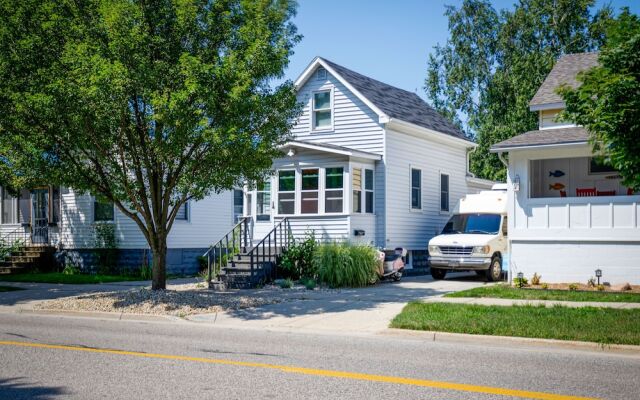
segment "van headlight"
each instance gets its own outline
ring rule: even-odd
[[[477,254],[485,255],[489,253],[490,251],[490,246],[486,245],[484,246],[474,246],[472,250],[472,253]]]
[[[433,245],[429,245],[428,247],[428,251],[430,255],[440,255],[440,248],[437,246]]]

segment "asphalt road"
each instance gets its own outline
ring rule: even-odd
[[[191,322],[148,322],[37,315],[0,314],[0,399],[52,399],[63,398],[92,399],[334,399],[483,399],[526,398],[571,399],[552,395],[580,396],[592,398],[638,399],[640,391],[640,356],[559,348],[503,347],[463,343],[432,342],[420,337],[375,335],[365,336],[317,335],[217,328]]]

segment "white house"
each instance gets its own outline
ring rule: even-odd
[[[597,65],[597,53],[567,54],[560,58],[530,103],[530,110],[539,114],[539,128],[494,145],[491,150],[501,155],[508,153],[509,234],[511,249],[510,266],[512,273],[523,272],[527,278],[538,272],[545,282],[586,282],[600,268],[603,281],[613,283],[640,283],[640,197],[622,185],[617,171],[600,164],[594,159],[587,130],[568,121],[558,121],[556,116],[564,107],[563,99],[554,91],[560,84],[567,84],[577,88],[576,76],[579,72]]]
[[[241,216],[251,217],[254,245],[286,216],[294,236],[300,237],[312,229],[320,240],[359,240],[389,249],[401,246],[409,248],[409,265],[426,268],[428,240],[441,230],[458,200],[466,194],[490,188],[492,182],[475,178],[467,172],[468,154],[476,146],[454,125],[438,113],[415,94],[369,78],[321,58],[315,58],[295,82],[304,110],[293,130],[294,139],[282,147],[283,157],[273,160],[273,176],[266,181],[189,203],[175,223],[168,239],[168,256],[169,272],[192,272],[196,266],[196,257],[229,232]],[[147,244],[134,223],[110,205],[97,203],[92,196],[54,188],[44,188],[23,192],[19,200],[4,192],[1,207],[0,236],[21,234],[33,241],[54,244],[69,259],[75,259],[84,264],[94,264],[95,229],[98,224],[114,224],[120,252],[119,263],[131,266],[140,265],[148,255]]]

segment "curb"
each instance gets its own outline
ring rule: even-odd
[[[636,345],[612,344],[602,344],[594,342],[574,341],[551,339],[519,337],[483,335],[444,332],[438,331],[421,331],[389,328],[379,333],[383,335],[412,337],[425,339],[436,342],[465,343],[496,345],[503,346],[512,344],[517,345],[521,345],[568,348],[579,350],[591,350],[614,353],[624,353],[640,356],[640,346]]]
[[[131,313],[115,312],[85,311],[41,309],[39,310],[29,309],[19,309],[14,312],[20,314],[45,315],[70,316],[77,317],[97,318],[115,320],[140,321],[182,321],[182,319],[178,317],[166,315],[135,314]]]

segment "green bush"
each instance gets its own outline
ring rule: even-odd
[[[377,250],[372,246],[360,244],[340,243],[331,243],[329,244],[323,244],[317,247],[314,258],[315,267],[318,272],[318,279],[331,287],[360,287],[368,285],[377,280]]]
[[[317,285],[315,280],[313,279],[307,279],[302,282],[306,289],[309,290],[314,290],[316,286]]]
[[[525,277],[521,278],[514,278],[513,281],[513,285],[517,287],[526,286],[528,285],[528,279]]]
[[[286,289],[293,288],[294,284],[293,280],[292,280],[288,278],[286,279],[278,280],[277,283],[280,288]]]
[[[313,261],[314,255],[318,246],[313,230],[306,233],[304,240],[296,241],[288,248],[284,252],[280,264],[281,271],[283,275],[296,280],[302,278],[316,278],[317,272]]]
[[[64,268],[62,272],[63,275],[76,275],[80,274],[80,269],[77,267],[71,264],[67,264]]]
[[[142,280],[151,280],[152,278],[152,268],[150,264],[146,264],[141,265],[139,273]]]

